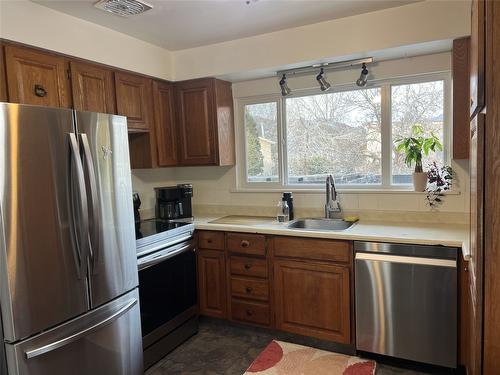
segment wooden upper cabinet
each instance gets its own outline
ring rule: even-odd
[[[309,262],[274,259],[274,285],[276,328],[285,331],[331,341],[347,344],[351,344],[351,315],[350,300],[351,296],[349,267]]]
[[[148,78],[134,74],[119,72],[115,72],[115,86],[116,94],[117,114],[122,115],[127,117],[128,127],[130,131],[150,131],[153,127],[152,89],[152,80]]]
[[[7,82],[5,66],[4,52],[4,48],[3,43],[0,42],[0,102],[6,102],[8,101],[7,88]]]
[[[182,165],[234,165],[235,160],[234,151],[234,136],[233,113],[231,83],[211,78],[206,78],[180,82],[176,83],[177,115],[177,122],[180,145],[179,162]]]
[[[484,82],[485,72],[485,36],[486,32],[485,27],[485,0],[472,0],[471,25],[470,59],[470,116],[473,116],[483,109],[485,102],[485,86]]]
[[[453,40],[453,59],[452,63],[453,75],[453,159],[469,159],[470,120],[469,102],[470,100],[470,72],[469,55],[470,37]]]
[[[86,111],[115,114],[116,113],[115,106],[114,83],[112,71],[99,66],[83,62],[71,61],[70,65],[72,89],[74,109],[82,111]]]
[[[5,47],[5,54],[7,77],[8,94],[10,102],[58,107],[71,107],[71,101],[68,72],[68,61],[63,57],[27,48],[9,45]]]
[[[178,141],[175,124],[174,97],[174,89],[173,85],[167,82],[153,81],[153,98],[154,104],[155,126],[158,155],[158,165],[162,167],[176,166],[178,164],[177,149],[177,145]]]

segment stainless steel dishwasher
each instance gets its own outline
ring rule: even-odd
[[[354,246],[355,252],[356,346],[358,350],[452,368],[457,368],[457,249],[439,246],[430,246],[361,242],[355,241]]]

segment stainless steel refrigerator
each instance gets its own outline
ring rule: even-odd
[[[2,318],[0,365],[1,374],[8,370],[9,375],[84,375],[97,374],[117,375],[142,373],[142,343],[137,285],[138,281],[126,117],[35,106],[0,103],[0,299]]]

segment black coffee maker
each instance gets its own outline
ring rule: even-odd
[[[156,198],[156,218],[166,220],[192,219],[192,203],[193,189],[192,184],[180,184],[174,186],[155,188]]]

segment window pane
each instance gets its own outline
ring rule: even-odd
[[[254,104],[245,106],[244,117],[246,148],[247,182],[275,182],[279,181],[278,168],[277,119],[277,102]]]
[[[286,99],[286,115],[288,178],[288,184],[323,184],[328,173],[334,175],[337,184],[381,184],[381,95],[380,88],[367,89],[341,92]]]
[[[443,144],[444,104],[444,80],[431,82],[410,84],[392,86],[391,108],[392,116],[392,137],[393,141],[399,138],[411,135],[413,126],[417,124],[422,126],[424,130],[424,136],[430,136],[431,133],[435,134]],[[406,166],[403,152],[396,152],[393,144],[392,161],[392,176],[393,183],[398,184],[411,183],[413,179],[411,175],[414,169]],[[423,163],[424,170],[426,170],[429,163],[434,160],[443,164],[444,156],[444,152],[433,153],[432,150],[427,158],[424,154]]]

